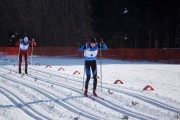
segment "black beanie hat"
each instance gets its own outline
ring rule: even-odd
[[[90,43],[96,43],[96,39],[95,38],[91,38],[90,41]]]

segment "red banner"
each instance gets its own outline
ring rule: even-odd
[[[122,48],[118,48],[112,49],[110,48],[106,51],[102,51],[102,57],[104,58],[113,59],[117,59],[135,61],[149,61],[158,62],[169,63],[173,63],[177,64],[180,63],[180,50],[176,49],[134,49]],[[78,51],[78,48],[74,47],[34,47],[33,50],[33,55],[44,56],[55,56],[74,57],[79,57],[77,58],[83,57],[83,53]],[[5,56],[18,55],[19,48],[17,47],[0,47],[0,56]],[[31,53],[31,47],[29,50],[29,56]]]

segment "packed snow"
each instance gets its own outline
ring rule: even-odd
[[[0,120],[27,120],[38,119],[69,120],[84,120],[88,119],[97,120],[101,119],[102,120],[134,120],[139,119],[144,120],[148,119],[157,120],[180,120],[180,66],[177,64],[168,64],[149,62],[142,61],[140,62],[126,61],[106,59],[102,59],[102,78],[101,80],[100,67],[100,59],[97,60],[98,74],[98,82],[97,93],[100,98],[97,98],[92,95],[92,85],[93,79],[90,81],[88,94],[92,97],[84,97],[83,93],[84,59],[55,57],[45,57],[37,56],[32,58],[32,65],[28,65],[28,75],[24,74],[24,69],[22,74],[18,74],[18,68],[17,64],[18,60],[16,56],[1,56],[0,59]],[[151,86],[154,90],[148,89],[143,91],[143,88],[148,85]],[[121,81],[125,84],[119,84],[121,83],[113,84],[117,80]],[[77,71],[81,74],[72,74]],[[24,68],[24,63],[21,67]],[[101,81],[102,79],[102,88],[101,85]]]

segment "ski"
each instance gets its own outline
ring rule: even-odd
[[[105,99],[99,96],[94,96],[92,97],[97,98],[103,100]]]
[[[94,101],[95,100],[94,97],[90,96],[87,96],[87,98],[89,98],[93,100]]]
[[[89,95],[89,96],[87,96],[87,98],[93,99],[92,100],[101,99],[101,100],[104,100],[105,99],[99,96],[93,96],[93,95]],[[86,96],[85,97],[86,97]]]

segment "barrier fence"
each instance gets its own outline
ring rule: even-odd
[[[148,61],[157,62],[168,63],[179,64],[180,62],[180,49],[142,49],[124,48],[117,48],[111,49],[113,48],[110,48],[106,51],[102,51],[102,54],[103,58],[113,59],[117,59],[135,61]],[[83,54],[78,51],[78,48],[74,47],[34,47],[33,54],[33,55],[44,56],[56,56],[73,57],[82,58]],[[14,55],[18,55],[18,47],[0,47],[0,56],[7,56]],[[31,48],[30,47],[28,54],[29,52],[29,56],[31,52]]]

